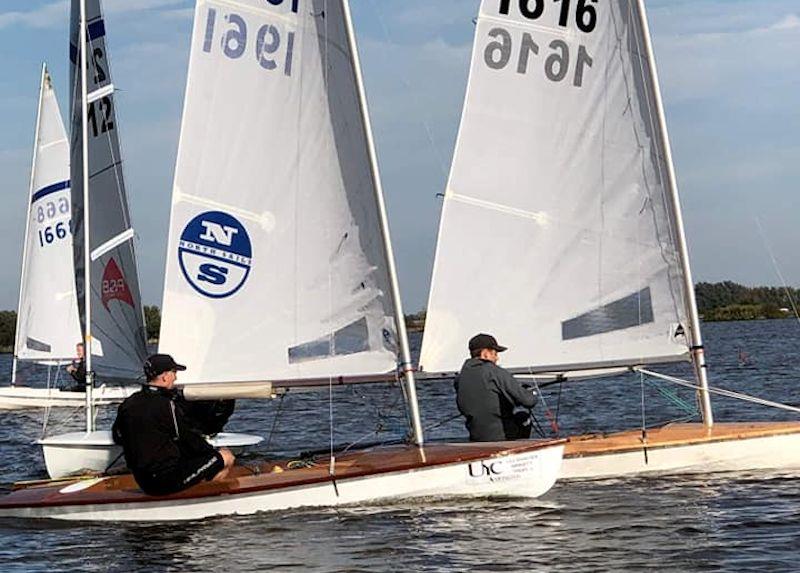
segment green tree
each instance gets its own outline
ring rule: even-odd
[[[9,349],[13,349],[16,325],[16,311],[0,311],[0,346]]]
[[[161,317],[159,307],[154,305],[150,306],[144,306],[144,311],[147,337],[148,341],[157,341],[159,336]]]

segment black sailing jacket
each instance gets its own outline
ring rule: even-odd
[[[479,358],[471,358],[466,360],[454,383],[457,394],[457,407],[466,420],[465,424],[473,441],[500,441],[517,438],[518,430],[513,414],[514,407],[519,406],[530,408],[536,404],[537,396],[524,388],[509,372],[493,363]]]
[[[119,406],[116,419],[112,429],[114,441],[122,446],[128,466],[139,482],[139,476],[157,474],[175,467],[180,460],[212,453],[216,451],[206,440],[198,426],[202,426],[188,412],[188,403],[175,391],[145,385],[143,389],[128,398]]]

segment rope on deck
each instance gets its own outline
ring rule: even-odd
[[[800,408],[786,404],[772,401],[742,393],[720,388],[709,386],[708,391],[715,394],[757,404],[800,414]],[[634,370],[650,376],[674,383],[681,386],[697,390],[703,390],[700,386],[692,382],[679,378],[637,367]]]

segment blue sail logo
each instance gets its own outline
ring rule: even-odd
[[[223,298],[233,295],[244,285],[249,274],[252,260],[252,245],[247,231],[241,222],[229,214],[219,211],[209,211],[196,216],[187,224],[181,235],[178,250],[179,264],[185,278],[198,293],[211,298]]]

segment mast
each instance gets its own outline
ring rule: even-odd
[[[23,244],[22,263],[20,278],[20,285],[18,293],[18,304],[16,326],[17,337],[18,336],[22,304],[21,295],[27,268],[27,260],[28,234],[30,229],[30,225],[32,202],[32,198],[34,191],[34,181],[38,156],[39,139],[44,92],[46,84],[49,80],[46,63],[42,63],[39,98],[37,112],[33,155],[29,187],[29,193],[27,199],[27,214],[25,232]],[[17,367],[17,360],[18,340],[15,340],[15,345],[12,366],[11,387],[15,386]]]
[[[348,41],[352,55],[352,64],[357,86],[360,110],[363,122],[378,210],[378,215],[391,287],[391,295],[395,311],[395,319],[401,354],[400,368],[404,376],[408,393],[408,401],[415,444],[422,447],[424,439],[419,410],[413,366],[411,360],[409,347],[393,252],[390,238],[382,187],[369,116],[366,106],[366,99],[357,47],[348,0],[342,0],[343,10]]]
[[[94,409],[92,397],[93,383],[93,374],[91,365],[92,351],[91,316],[91,290],[90,227],[88,147],[88,99],[86,74],[87,68],[86,46],[87,39],[86,5],[84,0],[80,0],[80,23],[79,32],[80,54],[81,107],[82,141],[82,169],[84,232],[84,294],[85,316],[84,348],[85,380],[85,394],[86,432],[92,432],[94,428]]]
[[[686,241],[671,150],[651,39],[643,0],[636,0],[639,20],[643,35],[643,41],[652,79],[651,92],[654,99],[660,135],[662,140],[666,166],[669,191],[669,199],[674,215],[678,249],[683,275],[684,289],[687,297],[686,304],[690,320],[691,340],[691,350],[696,377],[700,387],[699,394],[704,424],[710,429],[713,425],[713,418],[708,387],[707,370],[694,288],[689,262],[688,249]]]

